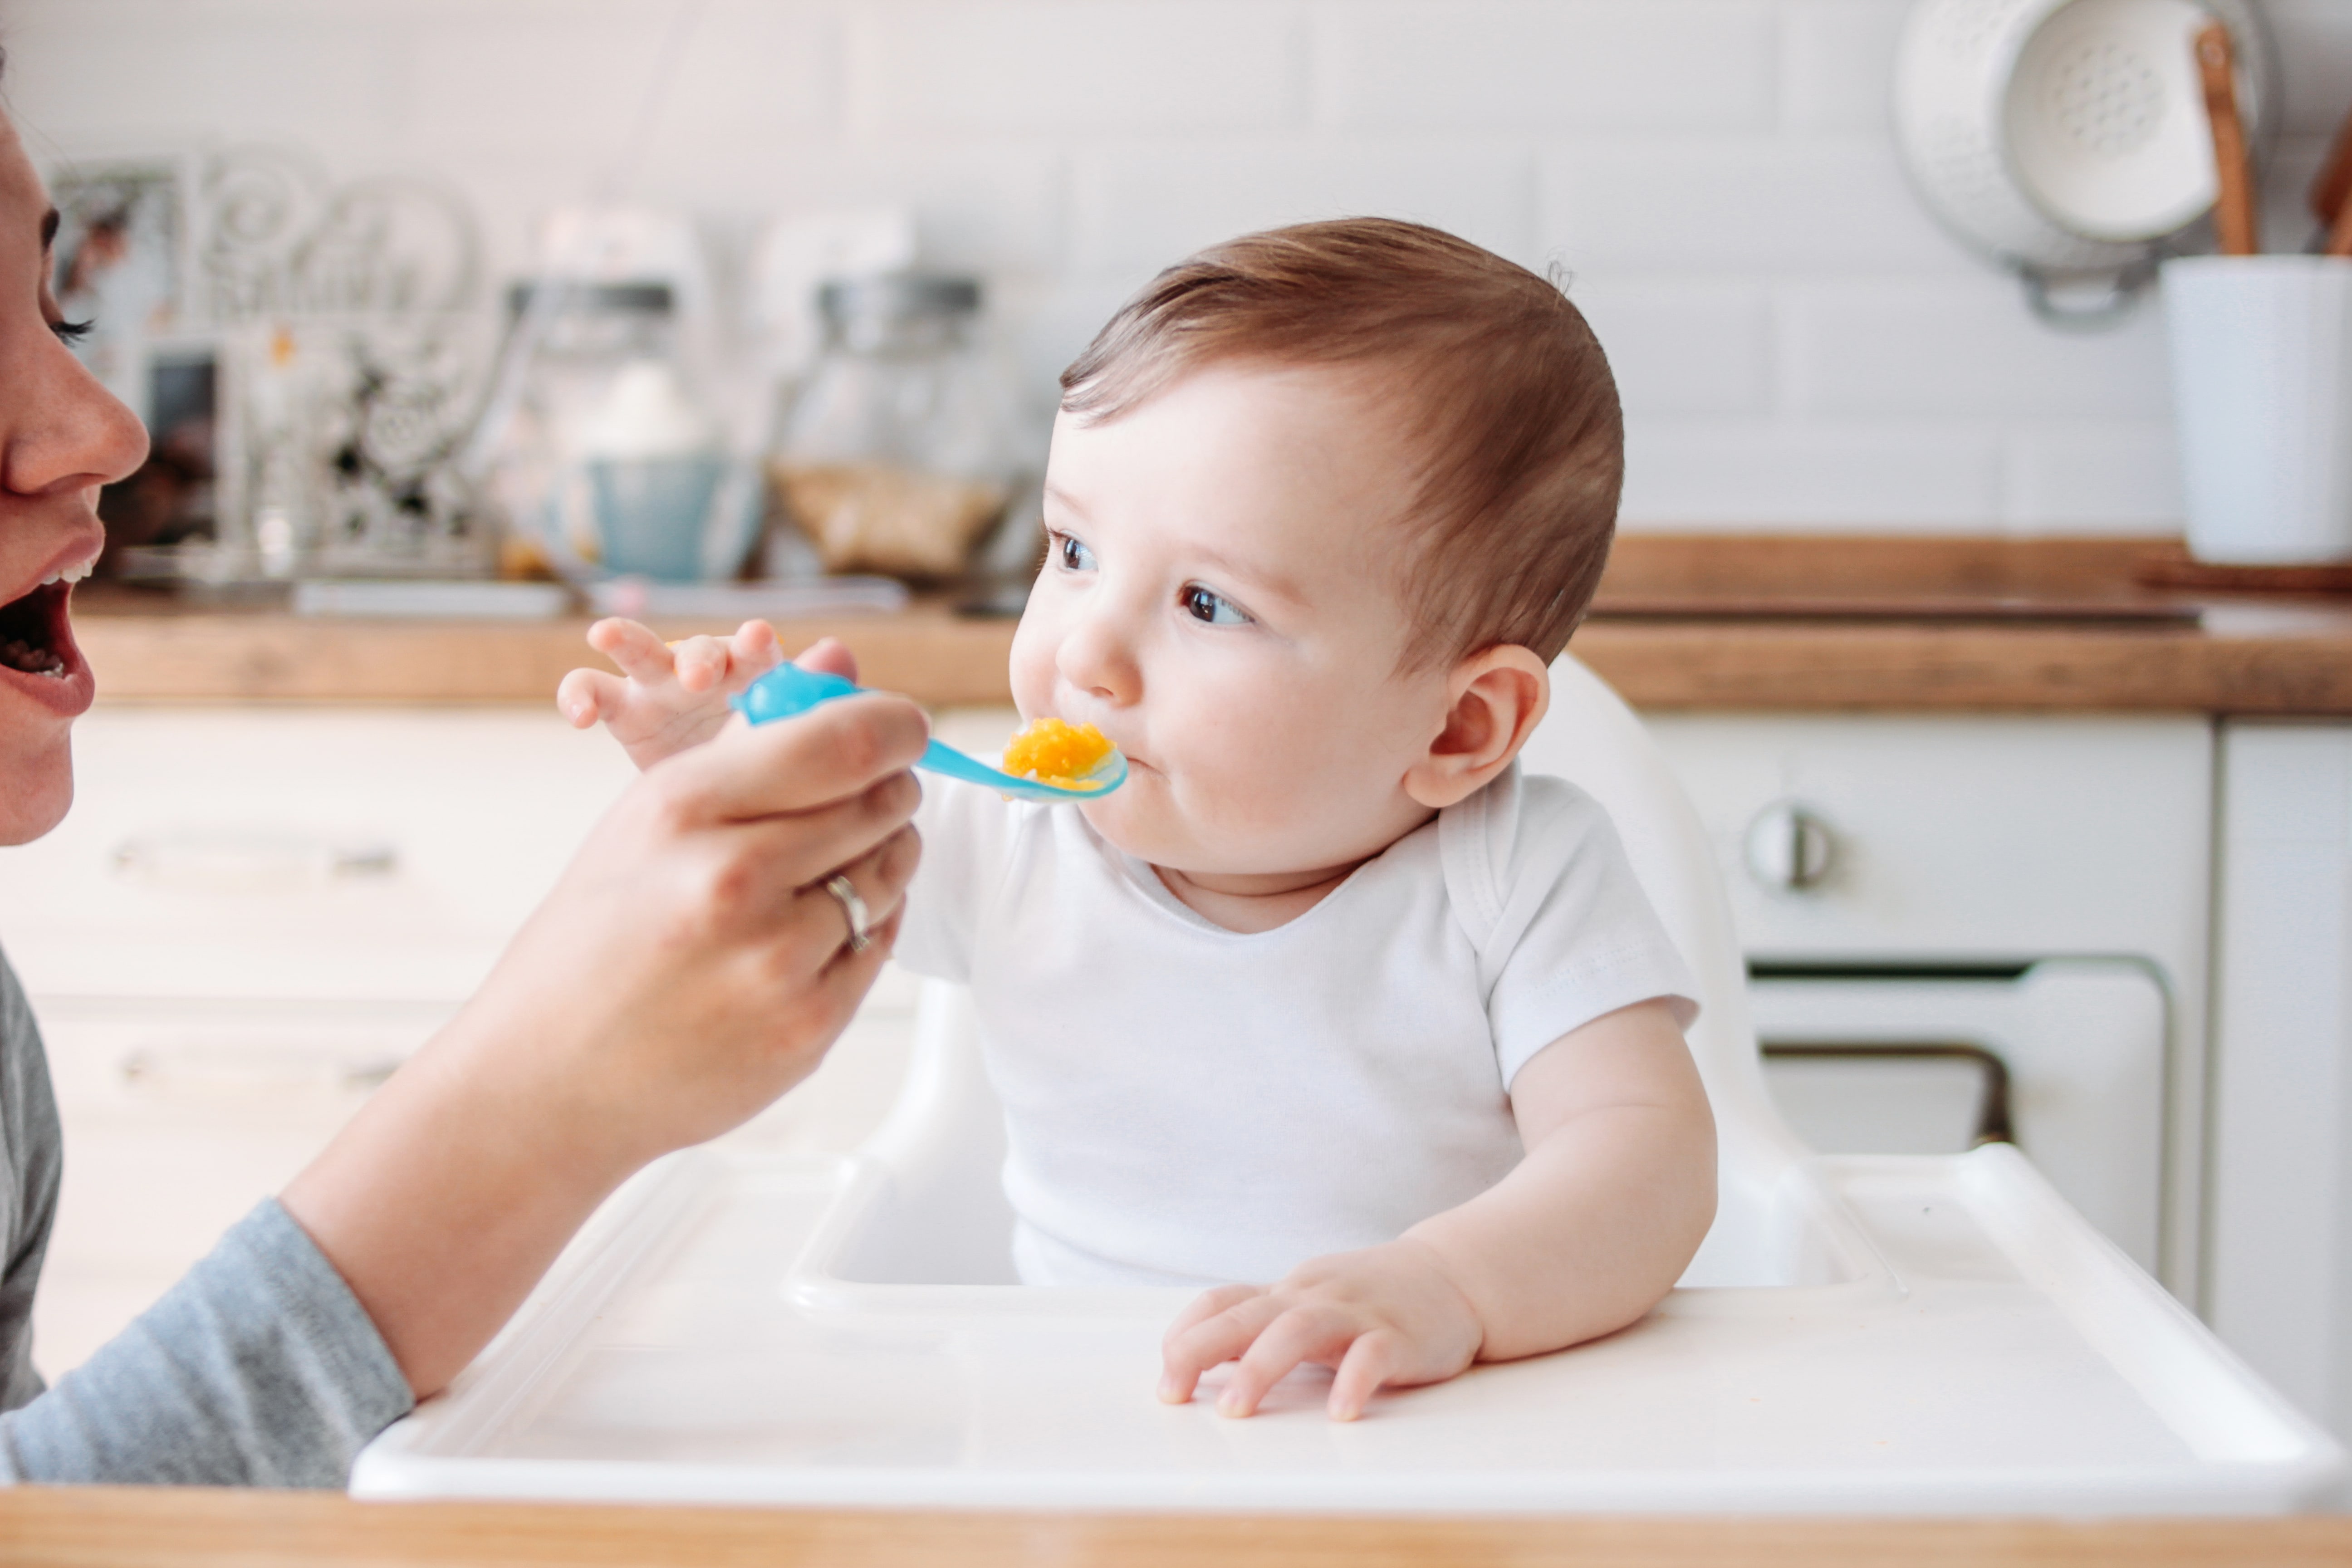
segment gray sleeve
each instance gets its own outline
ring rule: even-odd
[[[32,1360],[32,1307],[58,1206],[61,1173],[59,1120],[41,1041],[26,998],[4,955],[0,955],[0,1237],[5,1241],[0,1247],[0,1410],[13,1409],[34,1399],[45,1387]]]
[[[159,1302],[53,1389],[0,1420],[0,1480],[341,1487],[360,1447],[412,1406],[410,1389],[378,1332],[333,1267],[275,1200],[265,1200]]]

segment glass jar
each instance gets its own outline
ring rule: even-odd
[[[767,468],[776,513],[805,537],[828,572],[878,572],[919,582],[962,576],[981,542],[1006,525],[1018,527],[1036,453],[1009,374],[971,341],[982,298],[978,280],[965,277],[896,274],[826,283],[818,296],[827,340],[821,356],[790,406]]]
[[[720,422],[704,402],[680,347],[671,289],[660,282],[587,283],[552,281],[518,286],[510,300],[512,341],[521,343],[520,391],[496,463],[499,493],[518,530],[537,542],[566,574],[625,574],[675,583],[729,578],[740,567],[757,521],[757,484],[749,465],[732,460]]]

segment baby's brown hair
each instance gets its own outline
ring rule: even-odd
[[[1123,307],[1061,376],[1063,409],[1086,422],[1116,418],[1189,372],[1213,362],[1393,368],[1402,372],[1402,395],[1388,397],[1424,454],[1420,484],[1405,512],[1414,538],[1400,584],[1411,625],[1402,662],[1422,668],[1500,645],[1523,645],[1548,661],[1560,653],[1589,604],[1608,556],[1623,477],[1622,420],[1613,377],[1591,326],[1554,283],[1465,240],[1427,226],[1389,219],[1350,218],[1271,229],[1212,247],[1164,271]]]

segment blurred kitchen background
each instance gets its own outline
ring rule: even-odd
[[[495,340],[510,283],[550,268],[598,274],[594,237],[550,233],[551,215],[627,206],[635,247],[600,274],[671,275],[735,441],[760,446],[777,436],[776,379],[805,367],[814,332],[783,295],[831,263],[947,271],[983,285],[974,331],[997,353],[1030,450],[1050,411],[1055,375],[1119,300],[1154,270],[1202,244],[1252,227],[1346,211],[1405,215],[1444,226],[1533,267],[1564,264],[1618,366],[1631,420],[1627,527],[2164,532],[2180,520],[2160,320],[2151,308],[2109,333],[2055,333],[2020,310],[2017,287],[1941,232],[1904,182],[1889,128],[1889,87],[1904,0],[1127,0],[664,4],[577,0],[14,0],[3,9],[10,101],[39,163],[62,175],[118,161],[182,160],[189,305],[175,331],[232,315],[265,382],[271,330],[346,307],[326,278],[254,278],[267,247],[331,248],[326,266],[408,271],[368,282],[356,303],[473,313]],[[2299,202],[2339,117],[2352,58],[2352,8],[2330,0],[2268,0],[2284,90],[2265,181],[2271,233],[2298,245],[2312,226]]]
[[[2352,1431],[2352,570],[2340,562],[2271,581],[2190,571],[2165,320],[2152,289],[2102,323],[2046,321],[2012,276],[1938,225],[1906,176],[1889,110],[1906,0],[0,0],[5,101],[64,210],[58,280],[90,363],[149,419],[155,456],[107,498],[110,576],[76,601],[101,702],[76,732],[80,798],[59,832],[0,861],[0,931],[45,1019],[72,1151],[38,1331],[45,1371],[75,1365],[296,1167],[470,990],[628,773],[615,748],[562,727],[549,700],[592,609],[644,614],[671,636],[769,614],[793,640],[844,636],[874,682],[916,692],[976,749],[1006,731],[1003,648],[1035,546],[1032,502],[1060,368],[1155,269],[1237,231],[1351,212],[1422,218],[1564,278],[1611,353],[1629,414],[1625,535],[1579,654],[1645,711],[1715,836],[1749,958],[1776,1095],[1818,1147],[1928,1152],[2013,1137],[2074,1204],[2306,1408]],[[2352,102],[2352,2],[2255,0],[2260,221],[2273,250],[2303,250],[2318,229],[2305,199]],[[850,1148],[887,1106],[905,1052],[914,988],[893,971],[821,1074],[743,1134],[809,1152]],[[2101,55],[2085,113],[2136,112],[2163,94]],[[2097,286],[2061,289],[2059,310],[2096,310]],[[2201,219],[2167,243],[2211,249]]]

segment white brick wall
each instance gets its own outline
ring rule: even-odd
[[[766,212],[889,201],[915,207],[931,258],[991,275],[1000,320],[1036,394],[1129,289],[1193,246],[1247,227],[1342,211],[1388,212],[1438,222],[1533,266],[1564,260],[1618,367],[1632,422],[1628,523],[2072,531],[2173,527],[2178,518],[2160,329],[2152,312],[2114,335],[2063,337],[2032,324],[2011,289],[1929,224],[1903,184],[1885,127],[1885,83],[1906,0],[705,0],[689,32],[690,0],[0,0],[9,99],[41,158],[262,140],[305,146],[339,174],[427,171],[462,186],[481,208],[498,261],[513,266],[540,209],[588,196],[625,166],[636,197],[681,205],[702,217],[723,260]],[[2266,0],[2285,66],[2286,131],[2266,192],[2273,239],[2301,241],[2300,195],[2352,93],[2352,0]],[[677,76],[644,146],[628,149],[654,69],[676,45]]]

